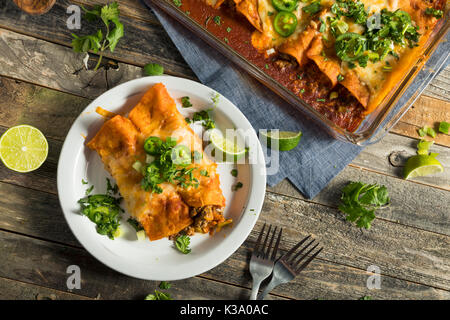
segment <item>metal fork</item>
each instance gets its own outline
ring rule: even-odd
[[[265,223],[259,235],[254,249],[251,257],[250,264],[250,272],[252,276],[253,282],[253,286],[251,295],[250,300],[256,300],[259,289],[261,282],[267,278],[272,272],[274,265],[278,248],[281,239],[282,229],[281,227],[276,242],[271,254],[272,245],[277,231],[277,227],[274,228],[271,239],[269,244],[267,244],[272,228],[270,224],[263,244],[260,246],[264,231],[266,227],[266,223]]]
[[[258,300],[263,300],[265,296],[277,286],[281,284],[286,283],[292,280],[323,250],[323,246],[318,250],[307,259],[306,259],[317,247],[319,243],[316,244],[304,254],[302,254],[305,250],[313,244],[315,240],[314,239],[308,243],[296,254],[292,257],[293,253],[304,243],[312,236],[307,236],[297,244],[277,261],[274,266],[272,279],[263,292],[259,295]],[[301,265],[299,264],[304,261]]]

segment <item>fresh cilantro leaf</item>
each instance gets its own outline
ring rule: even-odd
[[[178,250],[184,254],[188,254],[192,251],[191,250],[189,247],[190,243],[190,239],[189,237],[185,235],[180,235],[182,236],[178,236],[175,241],[175,245]]]
[[[237,177],[238,175],[238,170],[237,169],[233,169],[232,171],[231,169],[231,174],[233,177]]]
[[[346,218],[348,221],[355,222],[358,227],[369,229],[373,220],[375,219],[375,210],[382,206],[388,204],[390,200],[388,194],[387,188],[384,186],[367,184],[360,182],[351,182],[342,189],[341,204],[338,206],[340,211],[346,214]]]
[[[149,63],[144,66],[144,70],[147,75],[152,76],[156,76],[161,75],[164,73],[164,69],[161,65],[153,63]]]
[[[243,183],[242,182],[238,182],[232,187],[232,191],[237,191],[243,187]]]
[[[114,51],[119,41],[124,35],[124,29],[123,25],[119,20],[119,6],[117,2],[113,2],[104,6],[96,5],[91,9],[89,10],[83,7],[84,17],[87,21],[94,22],[100,19],[103,23],[105,32],[104,35],[102,29],[98,29],[96,33],[89,35],[80,36],[73,34],[72,44],[74,52],[86,52],[91,51],[95,53],[100,53],[97,64],[94,69],[95,72],[101,64],[103,53],[108,47],[111,52]],[[115,25],[111,29],[110,21]]]
[[[302,8],[302,10],[306,13],[310,14],[311,15],[315,14],[320,11],[322,7],[321,8],[320,1],[316,1]]]
[[[166,281],[162,281],[159,285],[159,288],[165,290],[165,289],[169,289],[171,288],[171,284],[170,283]]]
[[[187,108],[192,107],[192,103],[190,101],[190,97],[186,96],[181,98],[182,106],[183,108]]]
[[[88,184],[88,182],[83,179],[81,180],[82,184]]]
[[[88,188],[85,192],[85,194],[86,196],[90,194],[92,191],[94,187],[93,184],[92,186]]]
[[[146,296],[145,300],[173,300],[170,295],[171,294],[166,293],[156,290],[155,289],[154,294],[150,294]]]

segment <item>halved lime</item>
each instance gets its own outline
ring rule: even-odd
[[[6,167],[17,172],[25,173],[35,170],[41,166],[46,159],[48,154],[48,143],[44,135],[38,129],[28,125],[18,125],[7,130],[0,138],[0,157]]]
[[[297,132],[285,131],[272,131],[268,130],[267,132],[260,131],[260,135],[267,138],[266,143],[267,147],[277,150],[282,151],[288,151],[294,149],[299,143],[301,139],[302,135],[301,131]]]
[[[232,160],[236,161],[243,157],[246,153],[246,149],[242,146],[236,141],[232,141],[223,136],[219,130],[215,129],[210,134],[210,139],[214,147],[216,148],[215,155],[216,158],[222,154],[223,161],[227,160],[228,161]]]
[[[411,157],[408,159],[404,168],[404,178],[408,179],[416,177],[429,175],[445,171],[442,165],[434,156],[428,155],[417,155]]]

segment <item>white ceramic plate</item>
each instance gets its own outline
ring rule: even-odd
[[[140,78],[120,85],[108,91],[93,101],[75,121],[67,136],[63,146],[58,165],[57,182],[60,202],[66,219],[72,231],[81,244],[96,258],[111,268],[130,276],[151,280],[176,280],[191,277],[208,271],[228,258],[245,240],[254,226],[261,210],[265,194],[266,176],[261,145],[251,125],[239,109],[224,97],[220,96],[219,103],[213,111],[213,117],[219,129],[239,128],[252,132],[248,138],[253,152],[258,159],[257,164],[219,164],[218,171],[220,175],[221,187],[227,202],[224,216],[234,220],[232,227],[226,227],[212,236],[199,234],[191,237],[191,253],[186,255],[175,249],[172,241],[165,239],[154,241],[137,241],[136,233],[126,221],[129,215],[124,213],[121,223],[122,235],[114,240],[98,234],[93,223],[86,217],[80,214],[78,200],[84,197],[86,189],[92,185],[96,186],[93,193],[104,193],[106,189],[106,177],[110,177],[97,154],[85,146],[86,141],[94,136],[103,123],[103,119],[95,112],[96,107],[100,106],[107,110],[123,114],[131,110],[148,88],[157,83],[162,82],[176,101],[180,111],[187,117],[196,111],[211,108],[215,91],[199,83],[180,78],[163,76]],[[189,96],[193,107],[189,108],[181,108],[180,97]],[[240,180],[244,187],[233,193],[232,186]],[[233,168],[239,169],[237,178],[233,177],[230,173]],[[82,179],[89,183],[83,184]]]

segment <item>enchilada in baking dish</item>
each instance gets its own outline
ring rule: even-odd
[[[193,132],[177,109],[175,102],[170,96],[163,84],[156,84],[146,92],[139,102],[130,112],[128,118],[118,114],[106,121],[97,134],[87,145],[98,153],[109,173],[114,177],[126,207],[130,213],[141,225],[150,240],[155,240],[176,235],[180,232],[190,235],[196,232],[204,233],[213,232],[217,226],[225,220],[222,214],[226,202],[220,187],[219,175],[216,173],[217,165],[204,154],[200,138]]]
[[[222,1],[200,0],[173,1],[180,9],[202,25],[249,61],[253,63],[340,127],[350,131],[355,131],[366,115],[375,110],[403,78],[423,52],[436,24],[444,16],[446,1],[442,0],[259,0],[228,0]]]

